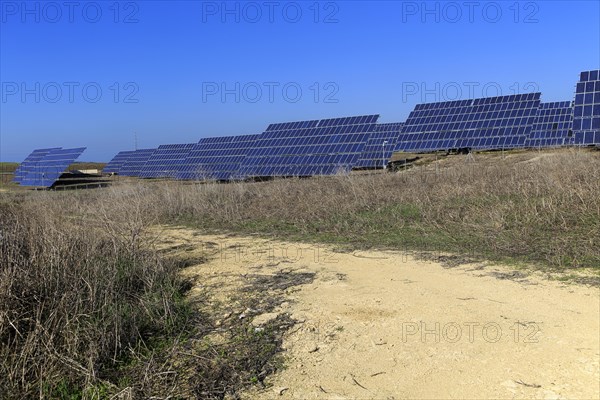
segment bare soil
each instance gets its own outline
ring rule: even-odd
[[[160,236],[167,240],[159,246],[175,247],[204,263],[187,267],[185,274],[196,281],[192,296],[211,289],[223,303],[234,297],[247,280],[263,275],[283,277],[263,289],[284,291],[286,299],[269,312],[236,309],[236,302],[231,302],[231,315],[236,318],[252,318],[256,328],[282,314],[288,314],[296,323],[286,334],[284,343],[286,367],[266,379],[266,387],[258,386],[241,396],[250,399],[398,399],[402,398],[435,399],[455,398],[466,399],[494,398],[499,399],[600,399],[600,295],[599,288],[551,280],[540,272],[519,271],[484,263],[447,262],[457,257],[446,256],[431,260],[401,252],[385,251],[338,251],[330,245],[297,244],[259,238],[224,235],[204,235],[195,230],[163,227]],[[287,286],[285,278],[289,272],[309,278],[299,286]]]

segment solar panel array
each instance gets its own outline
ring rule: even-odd
[[[59,148],[48,148],[44,149],[37,149],[27,156],[25,160],[18,166],[14,173],[14,177],[13,181],[17,183],[21,183],[24,178],[37,164],[41,160],[51,151],[61,149]]]
[[[42,158],[34,163],[21,181],[21,185],[26,186],[51,187],[67,168],[72,163],[78,158],[85,149],[85,147],[80,148],[66,149],[54,149],[45,154]]]
[[[580,74],[580,81],[576,84],[576,89],[574,105],[574,118],[573,123],[574,139],[574,143],[580,145],[592,145],[590,144],[600,145],[600,70],[594,70],[590,71],[585,71]]]
[[[135,151],[120,151],[103,169],[102,173],[119,173],[120,170],[134,152]]]
[[[245,177],[300,176],[329,175],[342,171],[350,170],[359,158],[370,135],[374,130],[379,115],[367,115],[362,116],[272,124],[267,129],[256,141],[254,147],[250,149],[240,166],[238,175]]]
[[[394,151],[421,153],[462,149],[485,150],[530,147],[538,148],[571,145],[600,145],[600,70],[581,72],[573,103],[568,101],[540,103],[540,93],[532,93],[422,104],[417,104],[405,123],[376,124],[380,115],[371,115],[270,124],[262,134],[204,138],[197,143],[160,145],[158,148],[119,152],[105,167],[103,172],[146,178],[173,178],[185,180],[233,180],[260,177],[328,175],[357,168],[380,168],[385,165]],[[45,186],[52,185],[68,165],[77,158],[84,148],[70,149],[53,148],[34,150],[16,170],[14,181],[24,185]]]
[[[136,150],[131,154],[127,160],[121,167],[118,172],[119,175],[136,177],[140,175],[141,170],[147,161],[157,149],[139,149],[141,150]]]
[[[381,168],[386,165],[392,154],[404,123],[385,123],[381,124],[377,124],[366,143],[362,153],[353,168]]]
[[[495,149],[512,148],[525,146],[526,139],[530,136],[532,126],[535,119],[540,102],[540,93],[523,94],[423,104],[417,105],[408,118],[403,127],[395,150],[418,153],[465,148],[476,149]]]
[[[557,102],[541,103],[529,137],[526,143],[526,147],[554,147],[566,145],[573,143],[573,134],[572,130],[573,124],[573,109],[570,101],[565,101],[561,102]]]
[[[255,134],[253,135],[247,135],[220,137],[204,138],[192,149],[176,177],[179,179],[192,180],[230,180],[238,178],[243,179],[238,174],[241,163],[248,152],[255,144],[260,135]]]
[[[198,143],[181,145],[169,144],[153,149],[120,152],[108,163],[103,172],[145,178],[154,178],[165,177],[186,180],[232,180],[253,177],[286,176],[309,176],[319,174],[333,174],[341,170],[349,170],[353,168],[360,157],[365,156],[364,147],[371,136],[376,130],[378,115],[361,116],[272,124],[261,134],[224,137],[203,138]],[[384,137],[393,136],[391,127],[397,128],[398,124],[390,124],[377,135]],[[382,163],[379,154],[377,162]]]
[[[175,178],[177,174],[182,168],[190,152],[197,144],[191,143],[193,144],[169,144],[159,146],[150,156],[141,168],[138,176],[142,178]]]

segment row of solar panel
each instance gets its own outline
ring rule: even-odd
[[[573,125],[574,130],[600,130],[600,118],[580,118],[582,119],[578,119],[574,120]]]
[[[471,148],[472,149],[492,149],[503,148],[507,149],[525,146],[525,138],[522,136],[503,136],[505,137],[483,138],[465,138],[453,139],[425,140],[417,141],[399,142],[396,151],[415,152],[427,152],[451,149]]]
[[[321,127],[340,126],[375,123],[379,115],[366,115],[364,116],[348,117],[318,120],[290,122],[284,123],[278,123],[269,125],[266,131],[279,130],[289,130],[303,128]]]
[[[517,114],[520,111],[536,106],[537,101],[524,101],[517,103],[505,103],[482,106],[472,106],[450,107],[445,108],[443,107],[433,108],[420,110],[415,112],[414,116],[443,115],[451,115],[469,113],[476,113],[483,117],[486,117],[485,113],[496,112],[503,112],[506,117]]]
[[[49,148],[47,149],[39,149],[35,150],[19,165],[15,171],[14,176],[14,182],[21,183],[27,174],[30,168],[35,165],[41,160],[51,151],[61,149],[59,148]]]
[[[467,120],[507,119],[512,118],[522,117],[530,114],[532,108],[537,111],[537,107],[534,106],[527,109],[524,108],[515,110],[490,110],[483,112],[476,111],[471,108],[467,108],[450,110],[435,109],[412,113],[408,118],[415,119],[440,118],[440,119],[450,121],[459,118]]]
[[[588,71],[581,74],[574,103],[568,102],[540,103],[540,93],[535,93],[433,103],[416,105],[405,123],[377,124],[378,115],[372,115],[270,124],[262,134],[227,137],[203,138],[198,143],[179,145],[164,145],[159,148],[120,153],[105,167],[105,172],[114,172],[123,175],[146,177],[174,177],[180,179],[195,179],[199,176],[217,179],[238,179],[255,176],[292,175],[311,175],[317,173],[330,173],[351,168],[370,168],[384,166],[394,150],[417,152],[424,152],[462,148],[485,149],[571,145],[600,144],[599,118],[597,104],[600,86],[598,71]]]
[[[361,152],[365,144],[363,141],[358,143],[347,143],[339,145],[332,145],[328,144],[322,145],[316,145],[296,146],[292,145],[288,146],[281,146],[281,145],[270,147],[262,147],[254,149],[246,154],[248,156],[263,156],[296,155],[321,154],[357,153]]]
[[[306,136],[298,137],[292,137],[270,138],[262,140],[260,142],[261,147],[270,147],[268,148],[279,146],[287,147],[292,146],[328,145],[338,143],[362,143],[369,139],[370,135],[369,133],[359,133],[361,134],[339,135],[327,135],[304,137]]]
[[[486,148],[529,147],[572,145],[600,145],[600,118],[596,119],[596,101],[600,96],[599,71],[588,71],[581,74],[573,104],[568,102],[541,103],[532,105],[529,101],[539,102],[539,94],[522,95],[511,98],[494,97],[493,102],[498,105],[485,115],[487,127],[507,126],[496,118],[501,115],[506,117],[498,107],[506,108],[503,101],[507,100],[521,103],[510,107],[534,119],[516,120],[514,128],[503,131],[502,135],[512,135],[510,139],[491,140],[484,138],[490,134],[473,133],[468,130],[473,113],[472,106],[480,101],[450,101],[417,106],[406,121],[397,150],[424,152],[450,149],[463,146],[474,148],[482,145]],[[451,130],[456,130],[456,122],[461,133],[455,138]],[[468,141],[452,140],[472,136]],[[425,132],[424,136],[414,136]],[[452,116],[448,123],[448,115]],[[432,142],[432,138],[439,139]],[[404,134],[409,134],[407,138]]]
[[[401,141],[397,144],[395,151],[422,153],[437,151],[444,151],[463,148],[492,150],[497,149],[507,149],[524,147],[527,148],[532,148],[548,146],[552,147],[566,145],[600,145],[600,133],[592,131],[574,133],[572,137],[566,137],[559,133],[553,133],[541,135],[534,135],[530,138],[522,136],[507,136],[488,138],[479,137],[479,138],[442,139],[434,140],[425,139]]]
[[[581,73],[580,80],[577,84],[574,105],[573,127],[574,137],[574,143],[591,144],[600,144],[600,70],[593,71],[585,71]]]
[[[592,105],[593,104],[600,104],[600,92],[596,91],[597,92],[586,93],[582,93],[576,94],[575,98],[577,103],[580,104]]]
[[[433,131],[430,133],[425,132],[421,133],[401,133],[396,141],[400,142],[409,140],[412,141],[417,141],[447,138],[448,139],[463,138],[486,137],[502,137],[514,135],[526,135],[531,129],[531,127],[520,127],[518,128],[493,128],[481,129],[459,130],[441,130]]]
[[[600,130],[590,131],[575,132],[573,144],[592,145],[590,144],[600,145]]]
[[[538,111],[536,120],[532,127],[531,133],[526,141],[526,146],[537,147],[565,145],[573,143],[572,131],[573,121],[573,114],[571,102],[566,102],[561,102],[541,103]]]
[[[530,110],[521,110],[518,112],[511,113],[499,112],[493,112],[482,114],[467,113],[459,114],[447,114],[443,115],[439,114],[434,114],[426,116],[420,115],[412,115],[407,123],[415,124],[432,123],[453,122],[466,121],[464,122],[495,121],[497,120],[502,121],[506,124],[511,125],[520,118],[527,117],[534,118],[538,114],[530,115],[532,114]],[[530,123],[532,121],[526,121],[526,123]]]
[[[544,113],[539,113],[535,121],[536,124],[543,123],[554,122],[558,122],[571,121],[573,117],[572,113],[567,114],[561,112],[564,110],[560,109],[558,110],[548,110]],[[559,113],[553,111],[561,111]]]
[[[597,104],[593,105],[582,105],[574,107],[574,116],[576,117],[587,116],[587,117],[594,116],[600,116],[600,104]]]
[[[576,86],[576,94],[582,94],[597,93],[600,89],[600,80],[592,80],[594,81],[589,80],[591,81],[582,82],[578,82]]]
[[[391,155],[393,150],[430,151],[455,148],[461,146],[476,148],[496,148],[554,146],[568,144],[574,142],[571,131],[572,127],[570,102],[542,103],[533,108],[530,98],[539,98],[534,94],[514,97],[530,107],[517,112],[527,115],[535,112],[535,116],[514,119],[513,128],[505,127],[505,122],[500,118],[482,123],[476,122],[473,126],[489,127],[485,129],[464,129],[470,125],[468,120],[474,116],[470,112],[459,117],[464,120],[457,125],[451,123],[422,125],[417,128],[421,120],[414,120],[413,128],[395,124],[389,136],[376,135],[385,128],[383,124],[377,125],[368,136],[363,134],[361,141],[368,137],[354,168],[382,166]],[[205,170],[217,174],[219,170],[227,170],[231,177],[239,169],[237,176],[265,172],[264,167],[261,171],[242,165],[241,158],[247,157],[247,163],[258,165],[266,163],[279,164],[307,164],[313,161],[306,160],[306,155],[315,153],[346,152],[354,152],[359,148],[346,145],[339,147],[323,146],[330,139],[322,136],[304,136],[320,131],[318,122],[305,121],[301,122],[270,125],[270,131],[254,136],[261,140],[255,142],[251,140],[246,141],[244,148],[250,148],[245,156],[242,150],[235,150],[236,154],[225,158],[224,149],[238,147],[230,145],[213,148],[195,149],[196,157],[189,156],[184,164],[180,173],[176,173],[177,162],[166,163],[173,168],[167,168],[164,163],[148,161],[146,168],[154,172],[161,171],[163,175],[175,175],[183,179],[191,179],[195,176],[206,176]],[[205,145],[209,143],[233,143],[236,139],[228,138],[213,138],[199,141]],[[430,133],[411,133],[413,129],[431,129]],[[503,105],[505,99],[499,97],[494,99],[494,103]],[[485,117],[497,117],[503,114],[493,112]],[[443,114],[448,114],[443,108],[435,107]],[[387,149],[383,145],[384,140],[390,142]],[[290,159],[283,158],[273,159],[286,154]],[[469,104],[481,103],[468,100]],[[315,162],[323,163],[324,159],[319,159]],[[590,137],[583,135],[583,141]],[[328,134],[336,132],[329,129]],[[454,126],[457,130],[450,130]],[[298,154],[305,156],[299,158]]]
[[[432,108],[425,111],[413,111],[409,116],[407,123],[414,120],[425,117],[439,117],[445,120],[459,119],[462,120],[469,120],[492,119],[521,117],[525,115],[536,115],[540,103],[539,99],[535,101],[521,101],[517,103],[510,104],[504,103],[493,106],[486,110],[482,110],[475,106],[468,106],[457,108],[450,108],[445,106],[448,102],[441,102],[439,107]],[[510,105],[510,110],[506,108]]]
[[[504,119],[489,120],[469,121],[471,120],[453,122],[441,121],[435,122],[415,120],[408,121],[402,131],[409,133],[412,132],[431,132],[441,130],[465,130],[492,127],[507,127],[530,126],[535,122],[535,117],[522,117],[524,118]]]
[[[349,164],[357,155],[355,154],[338,154],[334,155],[320,155],[298,156],[260,157],[248,157],[248,162],[244,163],[243,168],[250,168],[260,166],[271,165],[275,166],[280,165],[309,165],[332,164]]]
[[[522,135],[475,137],[470,138],[464,137],[439,137],[435,139],[424,137],[399,141],[395,151],[405,151],[409,147],[414,150],[422,144],[425,148],[430,149],[433,142],[440,144],[441,148],[436,150],[458,149],[467,148],[480,148],[483,146],[489,149],[509,149],[513,146],[518,147],[540,147],[533,143],[537,143],[541,140],[548,139],[565,139],[564,144],[575,143],[573,136],[569,137],[563,136],[561,132],[555,132],[542,135],[538,133],[534,134],[530,137],[525,137]]]
[[[362,153],[356,162],[353,168],[380,168],[385,167],[392,154],[397,142],[403,123],[388,123],[386,124],[377,124],[374,131],[369,138],[366,143]]]
[[[419,104],[415,107],[415,111],[426,109],[438,109],[443,108],[443,109],[469,106],[467,107],[486,105],[496,105],[504,103],[509,103],[511,107],[519,107],[519,105],[514,103],[540,100],[541,93],[537,92],[535,93],[531,93],[511,95],[480,98],[461,100],[456,100],[443,102],[427,103]],[[507,107],[507,105],[501,107]]]
[[[590,71],[585,71],[581,72],[580,77],[580,82],[600,80],[600,70],[592,70]]]
[[[359,125],[354,125],[331,127],[309,128],[296,128],[288,130],[273,130],[264,132],[259,138],[263,139],[272,138],[297,137],[304,137],[328,135],[351,134],[364,132],[365,128],[371,124],[361,124]]]
[[[295,175],[305,173],[307,168],[311,171],[331,171],[340,165],[346,168],[356,161],[375,126],[377,115],[329,119],[317,121],[302,121],[291,123],[271,124],[266,131],[259,135],[251,135],[201,139],[197,144],[161,146],[151,154],[147,151],[120,153],[107,166],[105,170],[123,175],[133,175],[141,177],[175,177],[181,179],[194,179],[198,177],[218,179],[232,179],[240,174],[243,169],[243,175],[262,173],[268,169],[272,171],[289,171],[292,165]],[[129,157],[131,161],[124,161]]]
[[[525,147],[534,148],[557,147],[568,145],[572,144],[573,142],[571,138],[564,138],[542,138],[529,140]]]
[[[532,131],[528,139],[531,140],[531,139],[550,138],[556,138],[561,137],[566,138],[570,134],[565,134],[565,131],[569,131],[570,127],[569,125],[565,124],[567,126],[560,126],[553,130],[550,129],[542,131]],[[572,137],[572,132],[571,135]]]
[[[554,109],[562,109],[566,110],[570,108],[571,106],[571,102],[569,101],[561,101],[557,102],[552,102],[540,103],[539,107],[538,112],[543,112],[548,111]]]
[[[84,152],[85,148],[62,149],[63,148],[49,148],[47,149],[38,149],[33,151],[19,166],[15,172],[14,182],[18,183],[23,186],[47,187],[51,187],[71,164]]]

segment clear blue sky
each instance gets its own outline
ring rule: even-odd
[[[470,2],[381,2],[227,2],[173,2],[151,1],[123,2],[77,2],[71,6],[63,3],[1,1],[0,6],[0,79],[2,86],[0,105],[0,161],[21,161],[33,148],[88,146],[81,160],[108,161],[117,151],[133,149],[135,131],[139,148],[155,147],[161,144],[197,142],[201,137],[258,133],[274,122],[379,113],[381,122],[404,121],[416,103],[540,90],[544,101],[572,100],[579,71],[600,67],[600,7],[598,1]]]

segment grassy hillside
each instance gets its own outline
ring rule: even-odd
[[[300,240],[332,242],[345,246],[452,252],[463,256],[513,263],[528,263],[541,268],[562,269],[600,266],[600,168],[600,152],[561,151],[556,153],[519,153],[506,156],[500,154],[478,155],[472,163],[463,156],[450,157],[442,161],[392,174],[329,177],[304,180],[289,179],[262,183],[190,187],[165,185],[153,191],[154,202],[161,205],[160,213],[164,221],[189,224],[198,227],[277,236]]]

